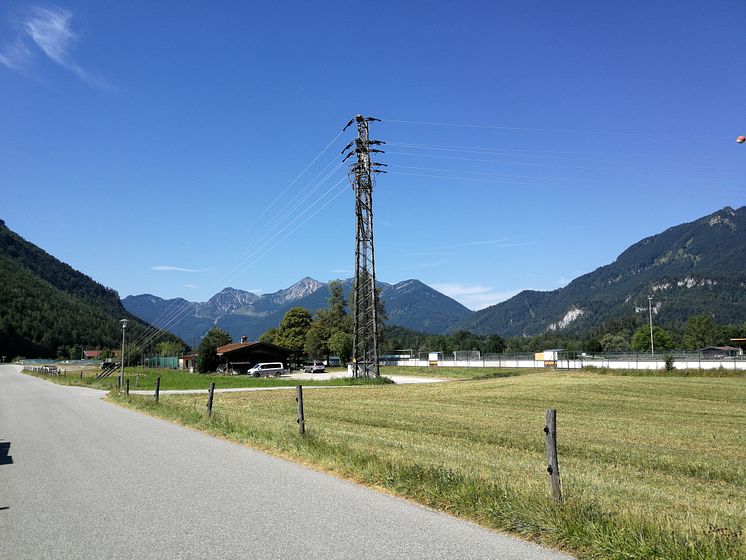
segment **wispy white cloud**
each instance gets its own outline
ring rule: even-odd
[[[4,45],[0,51],[0,63],[18,72],[26,70],[35,60],[33,46],[37,48],[49,59],[77,76],[84,81],[97,87],[110,87],[108,83],[81,67],[74,59],[71,53],[73,45],[78,41],[79,35],[73,30],[72,23],[73,15],[70,11],[54,7],[37,7],[30,8],[25,16],[14,21],[17,35],[13,41]]]
[[[157,271],[165,271],[186,272],[203,272],[203,270],[180,267],[169,265],[158,265],[154,266],[150,266],[150,270]]]
[[[185,288],[194,289],[198,288],[198,286],[193,284],[185,284],[184,286]]]
[[[537,245],[536,241],[513,242],[509,239],[499,239],[495,240],[482,240],[446,245],[439,248],[443,249],[460,248],[466,247],[491,245],[500,248],[510,248]]]
[[[422,256],[429,257],[427,256],[439,257],[454,256],[457,254],[453,252],[433,251],[420,251],[418,252],[412,252],[402,253],[402,257],[424,257]]]
[[[16,40],[6,45],[0,53],[0,63],[16,71],[22,71],[25,66],[31,61],[33,55],[21,38],[16,38]]]
[[[491,286],[464,284],[453,282],[443,282],[441,283],[431,283],[430,286],[448,296],[453,298],[472,310],[478,310],[506,300],[518,293],[518,290],[496,291]]]
[[[350,269],[335,269],[330,271],[333,274],[352,274],[352,270]]]

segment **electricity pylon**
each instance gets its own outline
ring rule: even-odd
[[[371,163],[371,153],[383,153],[382,150],[370,147],[384,144],[384,142],[369,139],[369,123],[380,119],[358,115],[349,121],[343,131],[356,122],[359,135],[342,150],[342,154],[349,150],[343,161],[356,154],[356,160],[349,167],[348,175],[355,195],[356,229],[355,274],[350,304],[352,309],[353,319],[353,376],[358,377],[379,376],[378,351],[379,336],[378,297],[376,289],[372,199],[373,177],[375,173],[386,172],[376,168],[385,164]]]

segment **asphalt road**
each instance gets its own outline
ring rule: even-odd
[[[560,559],[566,556],[409,503],[259,452],[103,402],[99,390],[60,386],[19,373],[16,366],[0,365],[0,559],[249,559],[482,559]]]

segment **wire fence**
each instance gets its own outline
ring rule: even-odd
[[[471,367],[528,368],[581,369],[585,367],[594,367],[616,369],[727,369],[746,370],[746,355],[716,355],[687,351],[668,351],[659,354],[624,352],[590,354],[573,352],[513,353],[481,354],[475,351],[466,353],[423,352],[416,355],[393,355],[383,356],[380,361],[382,365],[421,367]]]

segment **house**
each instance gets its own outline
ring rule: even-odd
[[[179,357],[178,364],[178,370],[187,370],[191,373],[195,372],[196,360],[196,354],[187,354]]]
[[[722,346],[720,347],[710,346],[697,350],[703,358],[719,358],[734,357],[740,353],[740,348],[729,346]]]
[[[101,353],[101,350],[83,350],[83,359],[98,359]]]
[[[265,362],[281,362],[287,366],[289,357],[293,351],[281,346],[263,342],[249,342],[246,337],[242,337],[240,342],[227,344],[219,347],[216,350],[218,356],[224,358],[226,371],[231,371],[237,373],[244,373],[252,366],[258,363]]]

